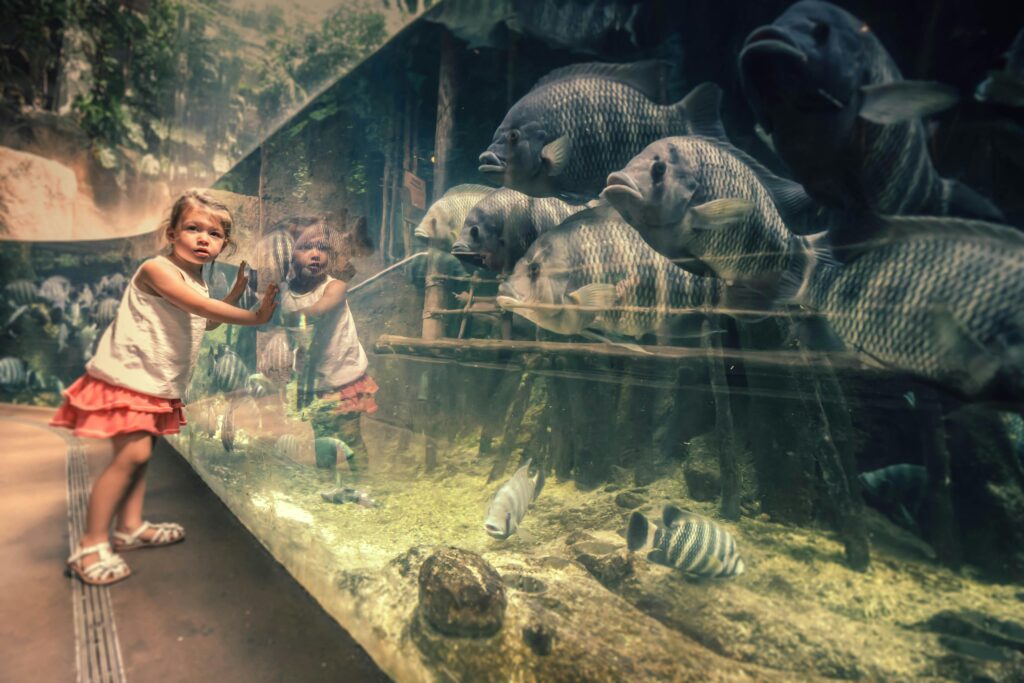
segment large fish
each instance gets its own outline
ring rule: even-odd
[[[542,79],[510,109],[495,133],[491,145],[479,156],[480,171],[497,183],[535,197],[562,196],[591,197],[600,192],[607,174],[626,163],[636,152],[652,141],[666,136],[693,133],[695,122],[694,112],[702,107],[702,100],[719,89],[711,84],[701,85],[679,103],[663,106],[655,102],[659,88],[660,62],[651,61],[626,64],[583,63],[556,69]]]
[[[930,217],[891,217],[875,228],[872,240],[841,250],[846,265],[831,260],[828,253],[796,253],[780,290],[780,300],[818,311],[830,325],[816,331],[815,345],[836,345],[858,351],[883,368],[910,373],[972,400],[989,400],[1020,405],[1024,400],[1024,259],[1024,234],[1012,228],[962,219]]]
[[[492,187],[474,184],[462,184],[451,187],[436,201],[430,207],[414,232],[414,236],[437,242],[441,248],[450,249],[458,237],[468,212],[481,200],[496,190]]]
[[[692,257],[728,283],[758,288],[774,287],[788,266],[790,249],[801,248],[803,242],[789,230],[779,210],[800,214],[810,211],[807,198],[798,185],[775,176],[721,138],[682,136],[662,139],[651,144],[630,161],[626,168],[609,175],[603,195],[656,251],[672,259]]]
[[[478,263],[495,272],[509,272],[538,235],[558,225],[566,218],[585,207],[570,204],[556,198],[534,198],[512,189],[503,188],[489,194],[472,207],[465,218],[458,240],[452,247],[452,254],[463,260]]]
[[[927,474],[925,466],[902,463],[859,474],[858,479],[862,486],[865,500],[871,506],[883,512],[900,524],[912,529],[918,526],[918,518],[927,489]]]
[[[660,332],[667,319],[685,312],[708,311],[718,303],[724,285],[717,278],[694,275],[680,268],[650,247],[634,229],[611,207],[603,205],[589,208],[570,217],[560,226],[541,235],[517,264],[513,272],[500,287],[497,303],[546,329],[562,334],[580,334],[591,328],[616,335],[636,337],[652,332]]]
[[[294,245],[294,239],[286,229],[279,229],[271,232],[262,238],[257,245],[256,270],[260,290],[265,289],[270,283],[280,283],[287,279],[291,266],[291,262]]]
[[[1024,107],[1024,29],[1020,29],[1006,55],[1006,65],[1004,70],[990,72],[988,76],[978,87],[975,93],[975,98],[980,101],[1015,107]]]
[[[745,568],[732,535],[714,522],[700,515],[671,506],[666,506],[663,511],[663,527],[650,522],[641,512],[634,512],[631,516],[627,534],[628,547],[630,551],[647,550],[650,561],[679,569],[686,573],[704,577],[725,578],[737,576],[743,573]]]
[[[738,59],[743,90],[761,126],[770,135],[776,152],[814,199],[840,208],[892,215],[952,215],[1002,221],[1002,214],[991,202],[961,183],[939,176],[930,158],[921,117],[947,108],[957,102],[956,90],[936,83],[903,80],[898,67],[868,25],[837,6],[817,0],[804,0],[791,6],[772,23],[751,33]]]
[[[497,490],[489,505],[485,516],[484,529],[489,535],[497,539],[505,539],[515,533],[526,514],[527,510],[540,494],[544,483],[543,469],[539,469],[536,475],[530,478],[529,469],[532,460],[528,460],[510,479]]]

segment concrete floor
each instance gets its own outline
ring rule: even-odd
[[[153,521],[176,521],[186,526],[188,538],[183,544],[125,554],[134,576],[110,588],[127,682],[246,682],[388,681],[362,648],[305,592],[247,531],[169,445],[160,441],[149,468],[146,517]],[[0,574],[0,680],[11,683],[74,680],[76,676],[70,580],[62,574],[69,546],[66,496],[65,441],[44,427],[53,410],[2,404],[0,412]],[[91,476],[95,477],[110,457],[109,445],[86,439]]]

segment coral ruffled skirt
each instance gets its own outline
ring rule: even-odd
[[[186,422],[181,400],[156,397],[122,387],[115,386],[87,374],[78,379],[64,391],[64,401],[48,424],[69,429],[77,436],[107,438],[115,435],[142,431],[155,435],[176,434]]]
[[[378,409],[374,394],[380,389],[372,377],[367,374],[363,374],[357,379],[341,387],[336,391],[320,393],[320,397],[330,399],[337,398],[338,405],[333,412],[342,413],[359,413],[374,414]]]

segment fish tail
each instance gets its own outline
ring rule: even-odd
[[[706,82],[697,86],[687,95],[673,106],[679,111],[684,121],[687,134],[703,136],[717,140],[727,140],[727,136],[721,120],[720,109],[722,94],[721,88],[712,82]]]
[[[635,512],[631,515],[627,535],[627,543],[629,551],[635,551],[653,547],[656,530],[655,526],[640,512]]]
[[[943,188],[944,212],[950,216],[957,216],[969,218],[977,218],[996,223],[1005,223],[1005,216],[992,202],[981,194],[956,180],[942,179]]]
[[[543,467],[539,467],[536,477],[532,499],[534,501],[539,497],[540,493],[543,488],[545,481],[545,476]]]

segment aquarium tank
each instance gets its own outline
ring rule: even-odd
[[[339,3],[308,42],[277,37],[275,62],[252,46],[272,23],[230,4],[154,2],[124,9],[140,27],[161,21],[202,27],[213,7],[237,17],[234,33],[197,29],[159,49],[190,78],[148,93],[160,74],[124,85],[87,38],[89,10],[66,36],[90,77],[66,78],[58,104],[94,142],[83,151],[26,160],[62,131],[49,114],[8,107],[1,178],[36,177],[34,192],[3,201],[0,389],[6,402],[53,405],[86,363],[139,264],[160,250],[159,220],[180,187],[204,185],[234,213],[236,244],[205,271],[211,297],[223,297],[243,266],[250,282],[238,306],[253,307],[270,284],[281,287],[275,319],[259,329],[224,325],[208,333],[184,401],[188,425],[168,440],[243,524],[396,681],[888,680],[1017,681],[1024,679],[1024,53],[1024,16],[1011,3],[603,0],[407,3],[401,25],[389,24],[373,3]],[[62,178],[109,199],[59,212],[58,191]],[[101,105],[116,80],[129,105],[112,120]],[[99,238],[87,228],[96,223],[134,226]],[[195,97],[214,82],[218,97]]]

